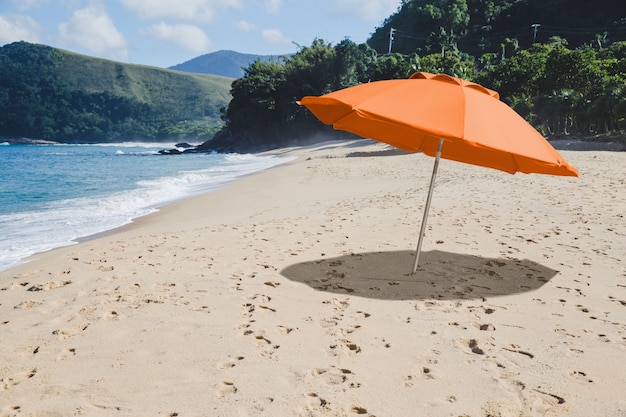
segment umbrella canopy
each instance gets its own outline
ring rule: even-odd
[[[299,101],[324,123],[333,125],[335,129],[348,131],[364,137],[377,140],[410,152],[420,151],[430,156],[435,156],[439,140],[444,138],[441,158],[497,169],[511,173],[519,172],[577,176],[578,174],[536,130],[512,109],[499,99],[498,93],[477,84],[443,74],[437,75],[421,72],[412,75],[409,79],[377,81],[340,90],[318,97],[308,96]]]
[[[417,249],[414,271],[416,270],[439,158],[447,159],[500,170],[513,174],[517,172],[572,176],[578,176],[577,170],[566,162],[542,135],[505,103],[499,100],[498,93],[477,84],[443,74],[433,74],[418,71],[408,79],[377,81],[340,90],[321,96],[306,96],[299,101],[324,123],[333,125],[335,129],[351,132],[363,137],[380,141],[409,152],[419,152],[436,157]]]

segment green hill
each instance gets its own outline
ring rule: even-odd
[[[210,75],[193,74],[139,65],[125,64],[86,56],[42,45],[18,42],[0,47],[0,137],[23,137],[64,142],[109,142],[125,140],[157,140],[206,139],[221,127],[220,109],[228,105],[231,98],[230,89],[233,78]]]

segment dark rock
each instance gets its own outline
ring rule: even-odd
[[[178,155],[183,153],[179,150],[174,148],[175,149],[163,150],[159,150],[158,153],[164,155]]]
[[[181,148],[186,149],[191,148],[194,146],[190,144],[185,142],[181,142],[183,143],[179,143],[175,144],[176,149],[177,148]]]

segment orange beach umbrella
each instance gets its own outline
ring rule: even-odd
[[[513,174],[517,172],[572,176],[578,176],[576,169],[567,163],[545,138],[511,108],[499,99],[498,93],[475,83],[443,74],[432,74],[418,71],[408,79],[378,81],[359,85],[320,96],[306,96],[298,102],[309,109],[319,120],[336,128],[385,143],[409,152],[422,152],[427,155],[436,157],[419,237],[413,274],[417,269],[437,169],[440,158],[501,170]]]

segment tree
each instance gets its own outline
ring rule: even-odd
[[[278,94],[280,87],[284,82],[284,67],[274,60],[266,63],[257,58],[245,71],[245,76],[233,82],[231,92],[233,98],[229,104],[225,117],[226,122],[225,131],[238,132],[242,141],[247,142],[253,141],[258,137],[267,140],[272,138],[280,127]]]
[[[457,52],[451,51],[447,51],[443,54],[433,54],[427,55],[418,59],[419,63],[417,67],[419,71],[434,73],[444,73],[455,77],[464,78],[470,80],[474,78],[474,61],[468,57],[464,56]]]
[[[395,53],[377,56],[373,64],[371,75],[371,80],[374,81],[389,79],[399,79],[406,78],[417,70],[418,63],[416,54],[409,56],[397,53]]]
[[[372,80],[371,69],[377,58],[377,52],[366,44],[358,45],[346,38],[334,47],[335,55],[335,65],[334,72],[339,74],[337,88],[344,88]]]

